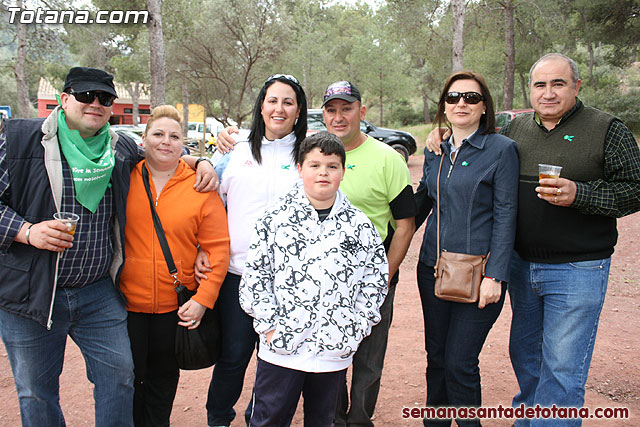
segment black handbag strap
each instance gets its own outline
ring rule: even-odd
[[[177,269],[174,262],[160,219],[156,211],[154,200],[151,193],[149,181],[149,173],[145,164],[142,165],[142,175],[143,181],[147,194],[153,219],[154,225],[161,248],[170,274],[174,279],[174,285],[179,287],[180,283],[177,277]]]

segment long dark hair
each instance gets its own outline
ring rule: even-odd
[[[445,115],[445,98],[451,86],[455,81],[462,80],[473,80],[477,82],[481,88],[481,92],[486,109],[485,114],[481,115],[479,129],[479,134],[486,134],[495,133],[495,115],[492,97],[485,80],[479,73],[472,71],[460,71],[451,75],[447,80],[439,99],[437,112],[434,121],[439,128],[446,127],[450,127]]]
[[[291,155],[296,165],[298,162],[298,150],[301,142],[306,137],[307,127],[307,102],[305,92],[297,81],[292,76],[276,75],[278,77],[271,77],[265,82],[258,95],[253,109],[252,124],[249,139],[252,154],[255,160],[260,164],[262,159],[261,152],[262,140],[265,135],[265,123],[262,114],[262,105],[266,96],[267,89],[276,82],[280,82],[289,85],[295,91],[297,103],[300,110],[298,118],[293,128],[296,139]]]

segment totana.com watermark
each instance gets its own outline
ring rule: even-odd
[[[87,10],[61,10],[38,8],[35,10],[25,9],[21,9],[17,7],[9,7],[8,10],[10,12],[9,19],[10,24],[18,23],[23,24],[91,24],[146,24],[148,20],[148,11],[138,10],[133,10],[123,11],[119,10],[105,11],[103,10],[94,12]]]

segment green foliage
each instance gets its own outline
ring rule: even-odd
[[[447,76],[451,73],[451,20],[446,4],[436,0],[387,0],[388,9],[391,22],[388,26],[395,39],[401,43],[407,51],[411,65],[410,76],[412,80],[413,97],[422,101],[426,99],[437,99]]]
[[[167,57],[167,99],[182,102],[182,89],[186,84],[191,102],[200,103],[219,118],[247,122],[256,93],[268,75],[275,73],[293,74],[301,81],[312,107],[319,107],[327,84],[340,80],[351,80],[362,90],[364,103],[369,107],[368,118],[384,126],[389,119],[401,124],[423,120],[424,102],[433,110],[443,84],[451,70],[451,14],[448,0],[388,0],[375,10],[363,2],[346,3],[326,0],[164,0],[162,17]],[[640,0],[510,0],[514,6],[515,66],[514,108],[524,107],[526,92],[520,84],[521,75],[526,81],[530,66],[543,54],[557,50],[570,56],[578,62],[584,82],[581,94],[586,103],[612,112],[635,126],[635,110],[629,103],[640,86],[640,73],[632,73],[632,61],[637,60],[640,37]],[[115,73],[119,81],[140,80],[149,83],[149,51],[146,25],[65,25],[29,25],[27,71],[30,97],[35,100],[39,78],[44,75],[60,85],[70,65],[89,65],[103,68]],[[480,0],[466,3],[464,67],[480,72],[487,80],[497,109],[501,109],[505,70],[504,0]],[[16,26],[8,24],[4,2],[0,7],[0,99],[9,104],[15,99],[14,64]],[[77,8],[99,10],[146,10],[146,0],[83,0],[83,4],[59,0],[47,0],[48,6],[62,9]],[[594,80],[588,78],[591,67]]]
[[[72,62],[74,65],[89,66],[104,69],[110,72],[116,72],[111,64],[111,59],[120,55],[124,52],[132,50],[130,45],[135,38],[135,34],[125,31],[126,27],[118,25],[98,24],[86,24],[82,25],[70,24],[64,24],[65,33],[64,38],[65,42],[73,56]]]
[[[12,111],[18,111],[17,97],[16,82],[14,77],[11,73],[2,72],[0,75],[0,105],[7,105],[11,107]]]
[[[281,14],[274,0],[214,0],[203,3],[194,19],[192,27],[184,28],[172,51],[174,56],[166,62],[172,62],[180,78],[189,80],[191,100],[205,105],[208,112],[220,111],[219,120],[224,121],[231,117],[240,124],[248,118],[257,92],[268,75],[265,71],[271,61],[276,61],[281,56],[287,37],[288,17]]]
[[[613,114],[620,119],[634,132],[640,132],[640,110],[637,106],[637,100],[640,95],[640,64],[636,64],[630,67],[619,67],[611,63],[606,62],[605,58],[610,57],[612,46],[601,46],[595,50],[594,54],[597,65],[594,69],[594,80],[590,81],[585,79],[586,69],[584,62],[586,55],[585,46],[578,46],[574,55],[579,65],[579,70],[583,81],[581,87],[579,95],[585,104]]]
[[[624,122],[634,133],[640,132],[640,111],[638,108],[638,99],[640,96],[640,89],[635,88],[624,93],[617,88],[612,91],[603,89],[588,92],[583,97],[584,102],[589,105],[610,113],[614,115]]]
[[[592,33],[595,39],[616,46],[616,49],[611,51],[610,60],[617,65],[627,64],[638,57],[638,45],[640,41],[640,6],[640,0],[578,0],[579,5],[583,11],[585,28]]]
[[[421,123],[423,120],[423,116],[422,111],[416,111],[407,100],[400,100],[393,110],[393,116],[394,122],[399,124],[402,126],[416,125]]]
[[[344,57],[350,52],[351,46],[348,35],[342,31],[349,31],[349,27],[340,27],[348,21],[340,16],[347,11],[342,7],[327,7],[326,1],[305,0],[283,1],[288,17],[288,26],[285,40],[288,45],[280,58],[276,58],[266,67],[265,76],[275,73],[285,73],[294,75],[299,79],[305,91],[310,108],[319,108],[322,102],[324,91],[330,82],[353,78],[348,75]]]
[[[120,54],[113,57],[110,61],[110,66],[114,71],[117,80],[124,83],[133,82],[150,82],[149,61],[148,32],[141,32],[129,40],[129,46],[125,49],[121,50]]]
[[[36,116],[36,104],[38,87],[41,75],[49,78],[57,76],[58,64],[62,64],[68,61],[69,57],[64,40],[64,32],[62,27],[58,25],[26,25],[26,39],[27,43],[25,64],[24,68],[28,95],[31,105],[31,114],[26,116]],[[16,69],[17,47],[17,35],[18,25],[9,23],[8,7],[16,4],[1,4],[0,5],[0,105],[10,105],[15,115],[19,111],[15,69]],[[56,0],[51,0],[50,7],[55,8],[60,8],[60,2]]]
[[[403,46],[395,43],[391,38],[391,34],[388,30],[390,23],[390,17],[383,11],[373,16],[366,16],[373,12],[364,9],[361,13],[361,23],[355,27],[362,32],[352,35],[352,48],[346,59],[352,67],[349,73],[349,79],[357,83],[359,88],[363,92],[365,97],[363,100],[367,106],[376,106],[378,110],[378,122],[383,125],[388,125],[389,113],[388,105],[394,102],[398,97],[409,95],[412,82],[408,72],[409,68],[409,59]]]
[[[580,97],[585,104],[602,110],[614,115],[624,122],[633,132],[640,132],[640,110],[637,105],[637,101],[640,96],[640,88],[637,86],[631,86],[621,85],[621,80],[618,75],[627,75],[629,72],[609,66],[597,70],[597,78],[598,86],[591,86],[583,84],[580,91]],[[630,80],[633,80],[633,74]]]
[[[408,132],[412,134],[416,140],[417,148],[416,155],[422,155],[424,151],[426,140],[429,134],[433,128],[432,124],[420,124],[418,125],[409,126],[398,128],[401,130]]]

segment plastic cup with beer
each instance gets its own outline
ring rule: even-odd
[[[545,164],[539,164],[539,179],[557,179],[560,177],[560,173],[562,169],[562,166],[558,166]],[[555,186],[541,184],[541,186],[546,187],[551,187],[555,188]]]
[[[61,221],[66,224],[68,228],[67,233],[74,235],[75,233],[77,224],[79,220],[79,215],[69,212],[57,212],[53,214],[53,219]]]

